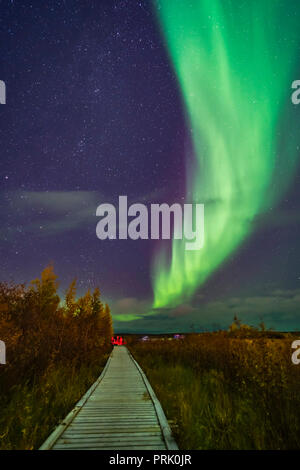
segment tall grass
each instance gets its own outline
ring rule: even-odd
[[[193,335],[183,340],[163,341],[130,344],[130,349],[146,373],[170,421],[173,432],[180,448],[185,450],[198,449],[300,449],[300,368],[291,363],[291,339],[269,339],[264,337],[251,339],[233,338],[223,333]]]
[[[107,355],[102,357],[100,364],[82,365],[79,369],[77,365],[59,366],[47,369],[43,375],[32,383],[19,384],[13,387],[6,403],[2,403],[0,419],[0,450],[31,449],[37,449],[57,425],[64,418],[99,375],[109,355]]]

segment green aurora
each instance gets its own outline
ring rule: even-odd
[[[154,259],[152,269],[154,297],[153,308],[172,307],[186,301],[253,231],[256,217],[278,202],[289,185],[298,159],[296,133],[282,145],[282,132],[287,130],[293,109],[290,98],[292,81],[297,78],[296,60],[299,43],[299,27],[300,9],[296,2],[288,2],[273,0],[248,1],[216,0],[162,0],[157,3],[157,15],[180,87],[187,125],[191,130],[193,153],[187,164],[186,202],[205,203],[205,247],[198,251],[185,251],[184,240],[173,240],[170,261],[165,250],[161,250]]]

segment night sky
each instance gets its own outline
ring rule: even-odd
[[[270,327],[285,330],[300,328],[300,172],[298,163],[294,164],[293,173],[279,202],[266,201],[263,209],[252,218],[253,229],[188,297],[178,303],[153,308],[153,259],[161,247],[161,241],[141,240],[99,240],[96,236],[96,207],[103,202],[117,203],[119,195],[127,195],[130,203],[141,202],[145,204],[183,202],[188,189],[186,165],[191,153],[192,125],[188,119],[180,84],[153,2],[129,0],[49,1],[13,1],[0,1],[0,79],[5,81],[7,89],[7,105],[0,105],[1,249],[1,281],[27,282],[36,277],[47,264],[53,262],[62,293],[75,276],[78,280],[78,294],[99,285],[104,300],[110,303],[116,331],[131,332],[195,331],[228,326],[236,313],[245,323],[256,324],[262,320]],[[284,82],[289,119],[276,127],[274,134],[281,143],[277,150],[280,161],[274,171],[273,188],[285,179],[285,149],[292,140],[298,149],[299,138],[300,110],[289,102],[291,81]],[[300,67],[295,63],[290,79],[300,79]],[[292,14],[300,19],[300,9],[295,7]],[[300,55],[300,33],[299,29],[298,59]],[[295,2],[284,2],[287,9]]]

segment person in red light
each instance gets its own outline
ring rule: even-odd
[[[122,345],[126,344],[126,342],[123,338],[122,336],[118,336],[116,337],[112,337],[111,340],[111,344],[114,345]]]

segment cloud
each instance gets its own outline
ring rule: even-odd
[[[232,322],[235,314],[244,322],[254,326],[259,324],[263,320],[267,327],[272,327],[281,330],[289,330],[300,329],[299,315],[300,299],[300,288],[298,289],[274,289],[264,295],[259,295],[238,297],[238,296],[206,302],[204,296],[197,299],[198,305],[195,304],[195,299],[192,300],[190,304],[183,304],[175,308],[149,309],[147,315],[142,315],[142,309],[140,309],[140,319],[133,319],[126,324],[128,331],[157,332],[179,332],[190,331],[195,328],[196,332],[204,329],[227,328]],[[130,302],[123,304],[130,307]]]
[[[149,308],[149,302],[144,300],[140,300],[134,297],[125,297],[114,302],[113,305],[113,313],[116,314],[122,315],[129,314],[140,314],[141,316],[147,312]]]
[[[290,226],[292,225],[299,224],[300,220],[300,214],[299,209],[292,210],[288,209],[283,210],[278,208],[273,211],[266,212],[256,215],[253,221],[253,224],[261,228],[269,228]]]
[[[95,228],[97,223],[96,212],[98,205],[105,202],[114,204],[118,213],[119,195],[111,196],[107,197],[96,191],[81,191],[14,191],[2,193],[2,205],[0,210],[0,214],[2,218],[2,225],[0,231],[0,236],[7,241],[12,239],[20,233],[25,233],[36,234],[39,236],[50,236],[89,227]],[[164,190],[162,190],[142,195],[135,200],[128,200],[128,206],[138,201],[145,203],[156,201],[159,197],[164,195]]]
[[[13,201],[21,207],[43,208],[44,209],[51,213],[58,214],[65,213],[69,211],[73,211],[79,208],[89,208],[94,203],[98,196],[96,192],[90,191],[54,191],[32,192],[24,191],[26,192],[15,192],[12,197]]]
[[[3,237],[8,229],[10,237],[15,233],[21,232],[30,233],[36,233],[40,236],[47,235],[45,236],[54,235],[73,230],[93,224],[96,226],[96,219],[95,215],[97,206],[103,201],[103,196],[94,191],[45,191],[41,192],[19,191],[9,193],[5,193],[4,204],[1,211],[4,221],[1,232]]]
[[[181,304],[183,305],[180,305],[171,311],[169,315],[171,317],[178,317],[190,315],[191,313],[195,311],[195,308],[190,305],[186,304]]]

